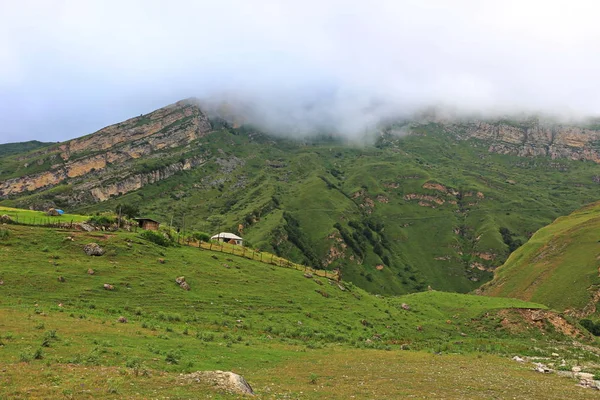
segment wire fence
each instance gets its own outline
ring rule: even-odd
[[[60,219],[61,217],[50,217],[52,216],[42,217],[40,216],[19,218],[19,215],[10,216],[11,220],[7,223],[18,225],[35,226],[49,227],[62,228],[67,228],[71,229],[80,223],[80,221]]]
[[[238,245],[221,242],[205,242],[191,241],[184,244],[204,250],[239,256],[252,260],[276,266],[298,270],[308,274],[334,280],[339,280],[339,275],[337,271],[330,271],[319,269],[304,265],[291,262],[290,260],[277,256],[271,253],[264,252]]]

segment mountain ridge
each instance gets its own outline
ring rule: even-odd
[[[390,123],[377,132],[373,144],[348,144],[339,136],[326,135],[298,140],[270,135],[250,125],[237,126],[219,117],[209,117],[190,99],[100,130],[94,134],[29,153],[0,158],[0,204],[40,210],[54,207],[90,213],[114,210],[119,203],[137,204],[145,215],[174,224],[186,231],[233,231],[244,237],[250,245],[308,265],[329,269],[340,268],[344,277],[373,292],[398,293],[435,289],[469,292],[491,278],[493,269],[502,264],[510,252],[542,226],[598,198],[598,164],[578,156],[582,143],[573,143],[573,153],[565,157],[521,157],[512,151],[492,152],[490,147],[501,142],[486,139],[484,134],[468,134],[468,125],[406,122]]]

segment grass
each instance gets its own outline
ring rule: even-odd
[[[598,231],[600,227],[600,203],[594,203],[579,210],[568,216],[562,217],[535,233],[527,243],[512,254],[503,266],[497,270],[495,279],[481,289],[485,293],[491,295],[516,297],[529,300],[541,302],[559,310],[568,309],[582,311],[587,306],[594,303],[593,297],[600,283],[598,271]],[[591,307],[588,312],[594,312]]]
[[[9,225],[10,234],[0,242],[0,292],[0,366],[7,371],[0,379],[0,397],[21,398],[87,397],[141,398],[165,396],[231,398],[206,386],[179,382],[179,374],[199,370],[232,370],[245,376],[263,398],[347,398],[351,393],[361,398],[421,395],[447,390],[447,398],[487,396],[500,389],[502,373],[492,377],[491,371],[501,371],[513,377],[508,394],[524,390],[525,380],[532,380],[531,393],[548,384],[559,394],[573,388],[570,382],[538,375],[508,360],[514,354],[544,356],[560,347],[564,356],[594,360],[594,354],[572,348],[571,340],[550,329],[531,329],[524,321],[517,330],[505,330],[500,322],[506,309],[541,308],[545,306],[517,300],[431,291],[397,297],[374,296],[346,281],[340,286],[323,278],[306,279],[301,271],[278,267],[236,256],[192,247],[161,247],[142,239],[137,233],[75,232],[63,229]],[[89,242],[98,242],[107,252],[101,257],[88,257],[81,248]],[[175,285],[175,278],[184,275],[192,290],[186,291]],[[391,378],[400,371],[411,377],[403,386]],[[104,290],[104,283],[113,285],[114,290]],[[437,376],[435,391],[429,382]],[[453,382],[465,382],[460,390]]]
[[[84,222],[88,220],[89,216],[74,214],[68,214],[66,213],[60,216],[49,216],[44,213],[46,212],[12,208],[10,207],[0,206],[0,215],[8,215],[15,223],[29,225],[41,225],[61,223],[73,223]]]

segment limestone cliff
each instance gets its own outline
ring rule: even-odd
[[[29,154],[19,159],[23,164],[24,172],[21,176],[0,181],[0,199],[55,186],[74,179],[77,189],[89,191],[96,201],[102,201],[112,194],[121,193],[137,189],[144,185],[170,176],[170,166],[161,165],[155,172],[156,176],[136,173],[135,166],[132,162],[136,160],[157,157],[161,151],[178,148],[186,145],[212,131],[209,119],[192,100],[185,100],[147,114],[102,129],[90,135],[68,141],[53,147]],[[43,165],[47,163],[51,164],[46,171],[31,173],[27,173],[28,168]],[[177,167],[172,164],[174,169],[182,170],[194,166],[197,161],[184,161],[182,167]],[[105,185],[107,178],[114,182],[117,175],[120,183]],[[85,178],[91,175],[95,178],[86,183]]]
[[[485,141],[489,144],[488,151],[496,153],[517,155],[522,157],[541,156],[547,156],[553,158],[566,158],[574,160],[586,160],[600,163],[600,131],[574,126],[569,126],[558,124],[542,123],[538,121],[525,123],[470,121],[465,123],[444,123],[443,125],[447,132],[454,134],[458,139],[476,139]]]

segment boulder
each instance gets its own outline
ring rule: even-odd
[[[93,243],[86,244],[83,248],[84,252],[89,256],[101,256],[103,255],[105,251],[101,246],[96,243],[92,242]]]
[[[198,382],[203,382],[211,384],[221,390],[234,394],[254,395],[253,389],[243,377],[235,373],[227,371],[220,371],[199,371],[184,375],[181,378],[187,381]]]
[[[52,208],[50,208],[46,213],[46,215],[51,216],[60,216],[60,214],[56,209]]]
[[[66,280],[63,276],[59,276],[58,279],[59,282],[66,282]]]
[[[123,323],[127,323],[128,321],[126,317],[122,316],[120,316],[117,320],[118,322]]]
[[[0,223],[5,223],[9,224],[14,222],[13,221],[11,217],[5,214],[4,214],[0,216]]]
[[[185,281],[185,277],[183,276],[179,276],[181,277],[177,277],[175,281],[180,287],[181,288],[188,291],[191,289],[190,285]]]
[[[90,275],[94,275],[95,273],[95,271],[94,270],[90,268],[90,269],[87,270],[87,274]]]
[[[313,278],[313,274],[311,273],[306,273],[305,272],[304,277],[309,279]]]
[[[114,286],[110,284],[106,284],[106,282],[103,286],[104,289],[107,290],[114,290]]]
[[[409,310],[411,309],[409,305],[405,303],[402,303],[401,306],[402,309],[405,310]]]
[[[89,232],[91,232],[95,230],[94,227],[88,224],[84,223],[75,223],[77,224],[73,224],[73,228],[84,231]]]

